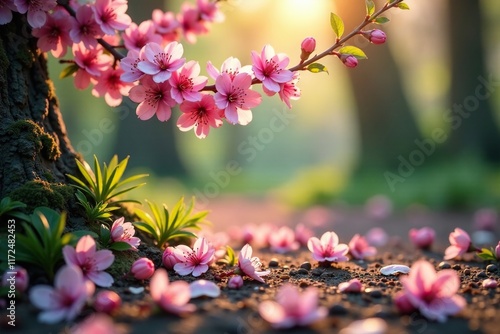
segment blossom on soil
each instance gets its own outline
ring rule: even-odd
[[[22,293],[26,291],[29,285],[29,277],[28,272],[24,268],[19,266],[15,266],[12,270],[5,271],[2,277],[1,286],[5,287],[14,285],[15,287],[16,293]]]
[[[314,236],[314,232],[305,225],[306,224],[299,223],[295,228],[295,239],[303,246],[307,246],[308,240],[312,237]]]
[[[347,292],[358,293],[362,292],[363,288],[363,285],[359,279],[352,279],[349,281],[340,283],[338,286],[339,291],[342,292]]]
[[[281,254],[287,253],[288,252],[297,250],[300,246],[299,242],[295,238],[295,233],[289,226],[283,226],[273,233],[269,235],[268,240],[270,247],[271,251]]]
[[[93,305],[94,309],[98,312],[104,313],[111,314],[117,310],[121,305],[121,298],[116,292],[109,290],[104,290],[97,293],[94,300]]]
[[[169,80],[172,87],[171,90],[171,96],[179,104],[185,101],[183,100],[193,102],[200,101],[202,97],[200,90],[205,87],[208,80],[208,78],[204,76],[199,76],[200,72],[200,66],[198,62],[194,61],[188,61],[179,69],[173,72]]]
[[[175,41],[174,41],[167,44],[164,48],[156,43],[150,43],[144,46],[144,52],[145,60],[141,61],[137,64],[137,68],[144,73],[153,76],[153,80],[157,83],[161,83],[169,80],[173,72],[174,72],[183,66],[185,62],[185,58],[181,58],[183,54],[183,45]]]
[[[420,260],[412,265],[409,275],[400,279],[403,286],[406,297],[409,303],[419,310],[422,315],[431,320],[436,320],[440,322],[446,321],[447,317],[455,314],[465,307],[466,303],[465,299],[457,294],[460,284],[460,279],[456,271],[449,269],[442,270],[436,273],[432,264],[424,260]]]
[[[155,25],[152,20],[147,20],[142,22],[138,26],[136,23],[132,22],[129,27],[127,27],[122,35],[123,40],[125,46],[127,50],[133,50],[140,51],[146,44],[151,43],[162,44],[162,36],[156,33]]]
[[[471,245],[471,239],[468,233],[460,228],[455,228],[455,230],[449,234],[449,241],[451,245],[445,250],[445,254],[444,259],[449,260],[457,257],[467,252]]]
[[[12,21],[13,16],[12,11],[17,12],[18,10],[15,4],[14,5],[14,0],[0,0],[0,25],[6,24]]]
[[[185,281],[181,281],[169,282],[168,274],[165,270],[160,268],[155,273],[151,279],[150,284],[150,291],[152,299],[167,312],[179,315],[192,312],[197,308],[192,304],[188,304],[191,298],[190,285]]]
[[[215,250],[205,238],[198,238],[194,244],[192,250],[189,246],[183,245],[175,246],[174,254],[178,261],[178,263],[174,265],[174,269],[179,275],[183,276],[191,274],[195,277],[197,277],[209,270],[209,265],[213,258]]]
[[[154,274],[155,268],[153,261],[145,257],[144,257],[137,259],[132,265],[130,271],[136,279],[141,280],[149,279]]]
[[[135,233],[135,229],[132,223],[125,221],[124,217],[121,217],[113,222],[111,229],[111,239],[115,242],[126,242],[131,246],[133,250],[137,250],[137,248],[140,244],[140,240],[138,237],[134,237]]]
[[[97,39],[102,37],[104,33],[99,25],[96,21],[94,12],[89,5],[82,5],[84,6],[79,6],[76,10],[75,20],[72,21],[71,29],[69,34],[73,42],[76,43],[82,42],[86,47],[96,47],[98,43],[97,44]]]
[[[39,28],[34,28],[32,32],[33,36],[38,37],[37,44],[41,51],[46,52],[51,51],[52,55],[57,58],[63,57],[67,51],[67,47],[73,44],[70,34],[70,30],[73,19],[65,11],[59,10],[47,15],[48,16],[45,23]]]
[[[169,270],[172,270],[177,263],[179,262],[175,256],[174,252],[175,248],[171,246],[168,246],[164,251],[162,257],[162,262],[164,267]]]
[[[265,88],[270,91],[275,93],[280,91],[280,84],[291,81],[293,78],[293,73],[285,68],[289,63],[289,57],[282,53],[276,54],[272,46],[266,44],[260,54],[252,50],[252,67],[256,78],[260,80]]]
[[[434,241],[435,237],[435,231],[433,228],[429,227],[423,227],[420,229],[412,228],[409,232],[409,238],[412,243],[417,247],[421,249],[426,249],[430,248],[430,247]]]
[[[328,312],[326,308],[322,306],[318,306],[318,290],[311,286],[301,293],[298,288],[286,282],[278,291],[276,295],[276,301],[272,301],[268,300],[263,302],[259,305],[259,314],[275,328],[290,328],[296,326],[306,326],[327,316]]]
[[[170,93],[172,88],[169,82],[157,83],[153,80],[151,76],[145,76],[140,80],[140,84],[131,88],[128,94],[130,99],[135,102],[139,103],[136,109],[136,114],[140,120],[147,120],[156,115],[158,120],[164,122],[169,120],[172,113],[172,109],[177,103],[172,98]]]
[[[308,248],[312,253],[314,259],[321,262],[337,262],[348,261],[348,257],[346,256],[349,251],[348,245],[344,244],[339,244],[339,238],[335,232],[331,231],[332,232],[326,232],[321,236],[321,240],[315,237],[310,238],[308,242]]]
[[[72,50],[75,62],[79,68],[76,73],[74,82],[76,89],[86,89],[91,82],[95,82],[95,78],[99,77],[101,73],[109,69],[112,63],[112,59],[110,56],[103,53],[104,50],[102,46],[98,45],[95,47],[87,47],[81,42],[77,44],[73,44]]]
[[[32,28],[38,28],[42,27],[45,23],[47,19],[47,13],[53,9],[54,9],[57,4],[57,0],[14,0],[15,5],[19,13],[23,14],[27,13],[27,20],[29,24]]]
[[[85,279],[84,275],[79,267],[66,265],[60,268],[55,276],[54,287],[46,285],[37,285],[30,290],[29,297],[31,303],[36,307],[42,310],[38,317],[39,322],[52,324],[63,320],[68,321],[72,321],[81,311],[87,301],[96,289],[93,283]]]
[[[353,257],[357,259],[364,259],[364,258],[376,255],[377,251],[378,250],[374,247],[369,245],[369,244],[366,239],[362,236],[358,234],[355,234],[349,243],[349,250]]]
[[[379,220],[385,219],[391,215],[393,210],[393,206],[392,202],[389,198],[384,195],[376,195],[367,200],[365,206],[365,210],[369,218]],[[349,56],[355,59],[355,63],[357,66],[357,59],[353,56]]]
[[[106,71],[102,72],[100,76],[96,78],[97,83],[95,85],[92,90],[92,94],[96,97],[100,97],[104,96],[105,102],[111,107],[115,107],[121,104],[123,96],[127,96],[129,91],[133,84],[121,81],[121,76],[124,72],[120,67],[115,68],[108,68]]]
[[[96,0],[94,6],[92,6],[93,11],[94,10],[96,22],[99,24],[103,32],[108,35],[114,35],[116,30],[120,31],[126,29],[132,22],[131,18],[126,12],[128,8],[127,0]]]
[[[238,289],[242,287],[244,283],[243,278],[239,275],[234,275],[229,279],[227,284],[228,288],[233,289]]]
[[[370,245],[376,247],[381,247],[386,245],[389,239],[387,232],[383,229],[379,227],[375,227],[371,229],[365,234],[365,238]]]
[[[262,265],[258,257],[252,257],[252,251],[253,253],[252,247],[247,243],[241,250],[238,256],[238,266],[240,275],[245,275],[253,279],[262,283],[265,283],[264,279],[261,277],[270,274],[270,270],[261,271],[261,267]]]
[[[108,273],[104,271],[111,266],[115,258],[114,254],[109,250],[102,250],[96,251],[96,244],[94,239],[91,236],[87,235],[80,238],[75,248],[68,245],[64,246],[62,251],[66,264],[79,267],[82,272],[84,277],[99,286],[104,287],[110,287],[113,283],[113,277]]]

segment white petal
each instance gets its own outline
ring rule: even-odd
[[[206,296],[214,298],[219,297],[221,292],[219,287],[214,283],[210,281],[204,280],[197,280],[191,283],[190,282],[190,286],[191,298],[196,298],[202,296]]]
[[[381,268],[380,271],[383,275],[393,275],[401,273],[402,274],[407,274],[410,272],[410,268],[408,266],[399,264],[392,264],[394,265],[389,265]]]

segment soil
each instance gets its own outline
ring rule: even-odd
[[[265,277],[266,284],[248,280],[240,290],[231,290],[226,287],[227,279],[217,277],[227,269],[216,264],[200,278],[214,281],[221,287],[222,295],[215,299],[204,297],[191,300],[198,308],[194,314],[184,317],[179,317],[165,313],[153,305],[148,292],[148,282],[139,282],[128,276],[117,278],[112,290],[117,291],[122,297],[123,305],[113,318],[119,329],[125,333],[202,333],[225,334],[278,333],[284,330],[275,330],[259,316],[257,309],[260,302],[274,298],[276,291],[283,283],[288,282],[303,288],[313,286],[320,290],[320,303],[329,309],[328,317],[308,327],[291,329],[286,331],[290,333],[337,333],[355,320],[377,317],[385,320],[388,326],[387,333],[497,333],[500,320],[500,287],[485,290],[481,285],[482,279],[491,278],[500,281],[499,266],[486,268],[488,264],[471,255],[442,264],[443,251],[448,244],[448,235],[456,226],[472,232],[472,213],[432,213],[420,207],[415,207],[382,219],[369,218],[363,208],[351,208],[339,206],[334,208],[314,208],[300,212],[287,209],[269,200],[251,200],[232,197],[219,200],[210,204],[212,213],[209,217],[216,230],[226,230],[251,223],[270,223],[294,225],[301,222],[314,229],[317,236],[326,231],[333,230],[338,234],[342,243],[347,243],[355,233],[363,234],[372,227],[380,226],[391,236],[387,245],[379,248],[377,255],[364,261],[355,260],[323,267],[313,260],[309,251],[305,248],[282,255],[273,253],[268,249],[254,249],[254,255],[259,256],[265,268],[270,269],[271,274]],[[410,315],[399,315],[392,301],[392,296],[402,288],[398,276],[383,276],[379,271],[382,266],[396,263],[411,266],[416,260],[422,258],[431,261],[437,269],[448,265],[459,274],[461,281],[460,293],[467,301],[467,307],[445,323],[428,321],[416,312]],[[67,332],[71,324],[46,325],[36,322],[37,311],[25,299],[17,302],[16,327],[7,326],[3,312],[1,333],[56,333]],[[431,226],[437,230],[437,240],[430,251],[416,250],[408,241],[407,233],[410,227]],[[365,290],[361,293],[341,293],[337,291],[338,284],[356,277],[364,284]],[[169,271],[169,279],[193,281],[193,276],[181,277]],[[135,295],[128,290],[130,286],[136,287],[145,286],[145,291]],[[150,254],[157,265],[161,264],[160,253]],[[93,312],[89,307],[82,314],[77,322]],[[500,240],[498,228],[493,232],[496,240]]]

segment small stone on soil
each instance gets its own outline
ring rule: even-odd
[[[279,266],[279,262],[277,258],[272,258],[269,263],[269,267],[277,267]]]
[[[495,272],[499,269],[498,268],[495,264],[490,264],[486,267],[486,271],[489,272]]]
[[[308,275],[308,271],[306,269],[302,268],[298,269],[297,273],[301,275]]]
[[[365,288],[365,293],[366,293],[370,296],[374,298],[378,298],[382,297],[383,294],[381,290],[372,288],[367,288],[366,290]]]
[[[302,268],[309,271],[312,268],[311,263],[307,262],[303,262],[300,267],[301,268]]]
[[[450,269],[452,268],[450,263],[445,261],[443,261],[439,263],[438,268],[439,270],[446,269]]]
[[[330,315],[341,315],[346,314],[348,313],[348,309],[344,306],[341,304],[334,304],[334,305],[330,307],[329,312]]]

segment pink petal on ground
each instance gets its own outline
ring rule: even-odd
[[[174,265],[174,269],[179,275],[183,276],[188,275],[192,273],[195,267],[191,264],[182,262],[183,263],[178,263]]]
[[[457,246],[451,245],[445,251],[444,260],[449,260],[454,258],[464,253],[463,249]]]
[[[270,323],[274,326],[278,325],[284,321],[286,316],[285,312],[282,306],[276,302],[272,301],[263,301],[259,306],[259,313],[261,317]]]
[[[221,292],[219,287],[214,283],[210,281],[204,280],[198,280],[191,283],[190,282],[190,286],[191,298],[196,298],[201,296],[205,296],[215,298],[219,297]]]
[[[388,265],[381,268],[380,271],[383,275],[389,275],[404,274],[408,274],[410,271],[410,267],[406,266],[407,265],[394,264],[392,265]]]

